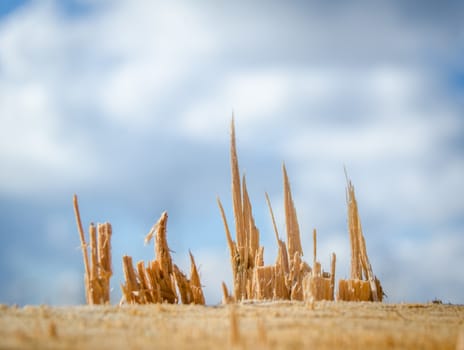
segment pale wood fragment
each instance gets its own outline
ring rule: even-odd
[[[246,243],[246,238],[244,230],[241,187],[240,177],[236,145],[235,130],[234,121],[232,118],[231,127],[231,144],[230,148],[231,160],[232,188],[233,210],[234,214],[235,228],[237,243],[237,247],[239,252],[239,256],[241,261],[245,261]]]
[[[330,300],[335,300],[335,280],[336,262],[336,254],[334,253],[332,253],[331,263],[330,282]]]
[[[98,234],[97,238],[98,256],[98,274],[100,282],[101,288],[101,298],[103,303],[110,303],[110,279],[112,275],[111,247],[112,228],[111,223],[107,222],[103,224],[98,224]]]
[[[189,285],[192,292],[192,302],[195,304],[205,305],[205,300],[197,268],[195,262],[193,254],[189,252],[191,263],[191,270],[190,281]]]
[[[259,231],[256,226],[253,215],[251,202],[249,198],[248,190],[247,189],[245,176],[243,176],[242,186],[243,196],[243,218],[245,225],[245,230],[247,238],[247,245],[248,249],[249,259],[247,266],[253,268],[259,248]]]
[[[285,241],[279,240],[278,255],[278,262],[282,267],[285,274],[287,276],[290,272],[290,266],[286,245]]]
[[[346,191],[348,214],[348,224],[351,248],[351,278],[352,282],[347,281],[346,285],[343,281],[339,285],[342,289],[339,293],[340,300],[352,300],[342,298],[351,298],[368,301],[382,301],[383,297],[383,291],[380,282],[373,273],[372,267],[369,261],[365,240],[362,230],[361,219],[360,221],[358,206],[355,195],[354,187],[348,177],[345,168],[345,172],[347,183],[347,187]],[[369,293],[366,292],[365,281],[369,287]]]
[[[274,267],[275,271],[274,274],[275,278],[274,287],[274,291],[273,298],[277,300],[286,300],[290,299],[289,288],[287,287],[286,274],[281,264],[276,264]]]
[[[292,285],[291,292],[290,296],[291,300],[296,300],[300,301],[303,300],[303,288],[302,281],[304,276],[303,275],[300,268],[301,264],[301,254],[296,250],[291,263],[290,280]]]
[[[229,304],[234,302],[234,298],[230,295],[226,285],[225,282],[222,282],[222,288],[223,296],[222,303],[225,304]]]
[[[193,297],[192,289],[188,280],[186,276],[180,270],[177,265],[174,264],[174,273],[180,296],[182,304],[188,304],[192,303],[194,298]]]
[[[122,257],[123,265],[123,271],[126,283],[121,286],[123,293],[123,297],[125,298],[126,302],[131,304],[134,303],[138,303],[138,294],[140,287],[137,281],[136,273],[134,269],[132,261],[132,257],[125,255]]]
[[[172,260],[167,242],[166,228],[167,222],[168,217],[167,212],[163,212],[160,218],[157,222],[152,228],[148,234],[145,239],[145,243],[148,243],[155,235],[155,258],[159,261],[162,272],[168,274],[172,274]]]
[[[151,297],[153,303],[160,303],[162,302],[161,295],[161,290],[159,282],[159,278],[157,274],[155,272],[155,261],[150,261],[148,265],[145,270],[145,279],[146,279],[149,290],[148,292],[150,293]]]
[[[139,302],[142,304],[152,303],[153,301],[152,296],[150,292],[149,280],[148,279],[147,273],[144,262],[140,260],[137,264],[137,270],[139,282],[140,289],[139,292]]]
[[[90,252],[91,257],[90,272],[90,299],[89,304],[99,304],[99,297],[100,297],[99,293],[100,291],[98,285],[98,265],[97,260],[98,262],[98,255],[96,235],[96,230],[95,226],[92,222],[89,227]]]
[[[83,256],[84,266],[85,270],[84,283],[85,281],[86,300],[89,305],[91,300],[90,291],[90,274],[89,261],[87,249],[87,245],[85,239],[84,230],[82,224],[78,203],[78,198],[75,193],[73,197],[73,202],[74,212],[76,220],[78,230],[81,243],[81,248]]]
[[[256,267],[260,267],[264,266],[264,247],[262,246],[260,247],[259,248],[255,258],[255,262],[254,266]]]
[[[271,300],[274,296],[274,278],[275,270],[274,266],[263,266],[254,268],[254,280],[256,288],[255,289],[255,293],[254,298],[258,300]]]
[[[371,292],[370,285],[369,281],[367,281],[356,279],[351,279],[347,280],[339,280],[339,289],[338,300],[353,301],[372,301],[372,297]]]
[[[87,304],[102,304],[109,303],[110,299],[110,279],[112,274],[111,267],[111,225],[108,223],[102,225],[98,223],[98,237],[95,225],[92,222],[89,226],[89,246],[87,246],[85,239],[85,234],[83,228],[78,205],[77,195],[73,195],[73,201],[74,211],[79,234],[81,242],[85,271],[85,282],[86,300]],[[90,247],[90,260],[88,250]]]
[[[288,253],[290,257],[294,257],[295,253],[298,253],[302,257],[303,253],[301,246],[299,226],[296,211],[292,197],[290,185],[285,165],[283,163],[282,169],[284,181],[284,201],[285,217],[288,249]]]

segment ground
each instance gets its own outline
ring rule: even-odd
[[[30,306],[20,307],[0,305],[0,349],[60,348],[71,349],[94,348],[106,349],[183,348],[195,349],[214,348],[244,348],[331,349],[335,348],[352,349],[387,349],[396,348],[419,349],[464,349],[464,306],[437,304],[403,304],[336,302],[318,302],[311,304],[296,302],[262,302],[233,305],[207,306],[157,304],[153,305],[98,306],[53,307],[49,306]]]

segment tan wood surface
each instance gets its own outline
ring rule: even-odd
[[[95,348],[106,349],[151,349],[186,348],[190,349],[221,348],[257,349],[261,348],[288,349],[390,349],[394,348],[415,349],[464,349],[464,306],[437,304],[394,304],[359,302],[329,302],[323,301],[310,304],[299,302],[267,302],[212,306],[155,304],[151,305],[126,305],[122,306],[96,305],[68,307],[35,306],[17,307],[0,306],[0,349],[60,348],[69,349]]]

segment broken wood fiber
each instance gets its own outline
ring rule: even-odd
[[[111,260],[111,235],[112,231],[110,223],[98,224],[98,233],[96,227],[92,222],[89,226],[89,245],[86,244],[85,235],[80,214],[77,195],[73,195],[73,204],[75,217],[80,240],[83,257],[85,273],[84,280],[87,304],[106,304],[110,302],[110,279],[112,275]],[[90,260],[89,257],[89,249],[90,251]]]
[[[123,294],[122,303],[134,303],[138,304],[157,303],[169,303],[174,304],[180,302],[184,304],[190,304],[192,303],[204,305],[205,300],[197,267],[192,253],[190,251],[191,271],[190,279],[181,271],[177,265],[173,263],[167,240],[167,223],[168,217],[167,212],[163,212],[160,218],[153,226],[145,238],[145,244],[149,243],[153,238],[154,244],[155,259],[151,261],[146,265],[141,261],[137,263],[137,267],[135,270],[132,263],[132,258],[128,256],[123,256],[123,263],[125,282],[121,287]]]
[[[229,229],[224,209],[219,199],[217,200],[224,227],[230,255],[230,261],[233,277],[233,295],[229,296],[226,286],[223,284],[223,298],[224,302],[247,300],[251,299],[262,300],[304,300],[306,294],[304,285],[304,281],[318,271],[322,282],[312,284],[313,292],[317,299],[326,299],[333,300],[333,282],[332,273],[322,276],[320,265],[314,260],[315,270],[302,260],[303,252],[301,245],[300,230],[296,211],[290,187],[290,183],[285,165],[282,166],[283,180],[286,242],[280,239],[269,196],[265,193],[266,200],[268,205],[278,249],[277,259],[274,265],[264,265],[264,247],[259,245],[260,234],[254,220],[252,206],[249,195],[245,176],[240,175],[236,145],[236,138],[234,122],[232,117],[230,140],[230,152],[232,203],[235,231],[235,242]],[[316,246],[314,246],[314,256],[316,253]]]
[[[345,169],[345,173],[347,182],[346,195],[348,218],[348,226],[351,249],[351,272],[349,280],[339,280],[339,286],[338,299],[348,301],[382,301],[383,297],[383,291],[380,282],[374,274],[367,254],[367,250],[362,228],[354,187],[348,177]]]

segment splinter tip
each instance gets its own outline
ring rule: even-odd
[[[194,257],[190,249],[189,250],[189,254],[192,266],[193,265],[195,265],[195,262]]]

